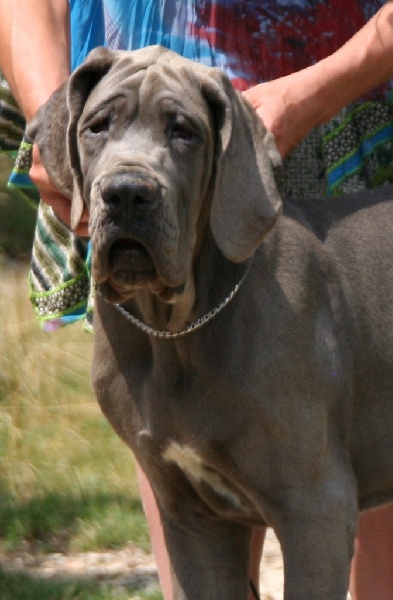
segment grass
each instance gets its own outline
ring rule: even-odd
[[[0,549],[4,552],[15,552],[22,548],[43,552],[64,552],[120,548],[131,542],[145,550],[149,550],[148,535],[137,488],[133,459],[130,451],[116,436],[102,415],[91,391],[89,377],[92,337],[77,324],[50,334],[40,331],[27,298],[27,268],[17,264],[1,267],[0,312]],[[47,598],[91,600],[121,598],[98,584],[33,581],[0,573],[0,598],[43,600]],[[161,597],[149,595],[151,599]]]
[[[159,591],[143,592],[137,592],[131,596],[125,590],[94,582],[81,581],[71,582],[61,581],[57,582],[40,580],[31,577],[27,577],[19,575],[5,575],[0,569],[0,596],[1,600],[91,600],[127,600],[131,599],[138,600],[162,600],[162,596]]]
[[[9,256],[13,257],[28,256],[33,238],[36,211],[28,205],[26,201],[22,199],[18,193],[7,190],[7,183],[9,175],[13,162],[10,157],[0,155],[0,252],[4,252]]]

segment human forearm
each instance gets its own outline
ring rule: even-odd
[[[342,47],[329,57],[305,69],[279,79],[260,84],[246,91],[245,95],[261,117],[267,127],[275,136],[279,150],[283,156],[296,147],[310,130],[325,122],[347,105],[381,83],[393,77],[393,2],[388,2],[363,28]]]
[[[28,122],[32,119],[37,110],[70,74],[70,41],[68,0],[0,0],[0,68],[4,74]],[[33,148],[33,164],[29,175],[39,189],[42,200],[51,206],[64,223],[70,224],[70,201],[59,192],[53,184],[41,162],[37,147]],[[84,236],[88,234],[87,221],[87,214],[84,214],[78,233]]]
[[[31,120],[38,108],[49,96],[69,75],[69,27],[68,4],[67,0],[0,0],[0,68],[3,72],[27,120]]]
[[[310,68],[310,73],[304,72],[305,77],[304,82],[310,81],[315,88],[314,100],[316,125],[326,121],[344,107],[372,89],[393,77],[393,2],[389,2],[354,36],[341,48],[333,54]]]

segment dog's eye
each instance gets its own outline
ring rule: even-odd
[[[186,142],[190,142],[194,140],[195,139],[195,135],[193,131],[192,131],[184,125],[182,124],[174,124],[171,129],[171,135],[172,139],[185,141]]]
[[[110,121],[109,118],[104,118],[91,123],[85,130],[85,131],[88,135],[92,135],[96,136],[105,134],[109,132],[110,125]]]

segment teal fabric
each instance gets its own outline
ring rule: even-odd
[[[96,0],[70,0],[71,50],[71,71],[75,70],[83,61],[91,50],[98,46],[106,45],[105,34],[104,12],[103,3]]]

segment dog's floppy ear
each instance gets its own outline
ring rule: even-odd
[[[40,152],[41,160],[47,171],[52,181],[61,192],[72,199],[73,182],[68,155],[65,145],[69,116],[66,98],[68,85],[68,79],[60,86],[38,110],[34,118],[28,126],[26,132],[29,137],[37,144]]]
[[[211,69],[202,86],[203,92],[214,112],[217,132],[215,164],[216,172],[211,210],[210,223],[214,237],[222,253],[232,261],[239,262],[246,260],[255,250],[275,222],[282,209],[282,202],[276,187],[272,168],[282,163],[272,134],[266,130],[262,122],[254,110],[240,94],[235,91],[227,77],[219,69]]]
[[[74,229],[81,219],[84,205],[83,196],[83,183],[77,144],[77,125],[87,98],[94,87],[103,76],[109,71],[117,54],[101,47],[91,51],[84,63],[51,96],[45,104],[40,107],[27,130],[27,134],[37,143],[42,161],[52,181],[62,193],[72,199],[71,224]]]

